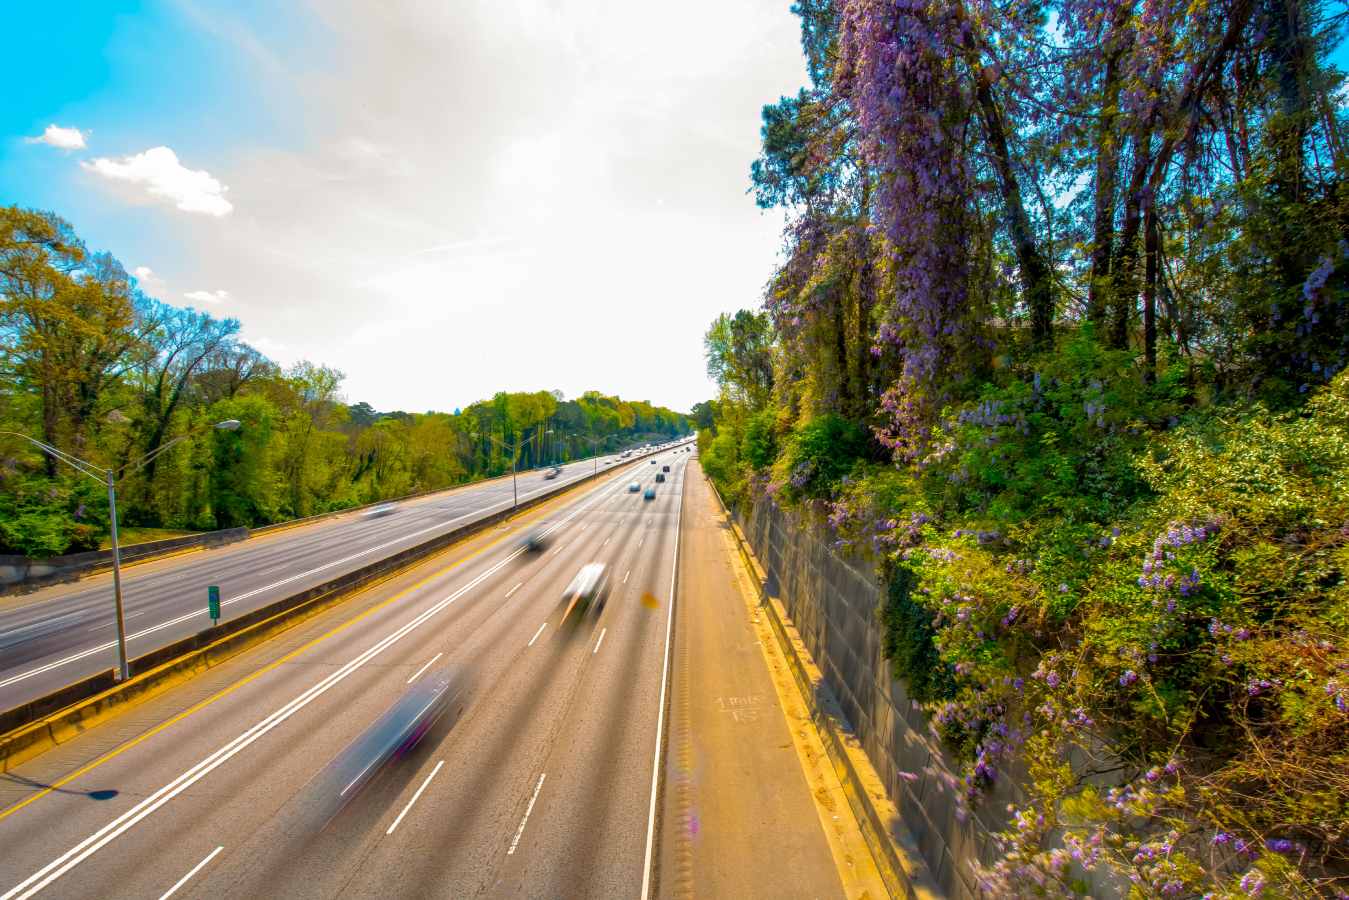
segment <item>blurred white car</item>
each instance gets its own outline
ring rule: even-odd
[[[369,508],[362,512],[362,517],[367,519],[380,517],[392,514],[398,510],[397,503],[387,502],[378,504]]]

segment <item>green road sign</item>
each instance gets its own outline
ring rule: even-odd
[[[213,585],[208,587],[208,610],[213,622],[218,622],[221,612],[219,587]]]

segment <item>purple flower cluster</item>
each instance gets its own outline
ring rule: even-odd
[[[1246,689],[1247,696],[1255,697],[1260,695],[1277,687],[1281,684],[1281,679],[1275,679],[1272,680],[1263,678],[1247,680]]]
[[[1349,713],[1349,691],[1337,681],[1332,679],[1328,681],[1325,686],[1326,693],[1330,698],[1335,707],[1342,713]]]
[[[1166,532],[1155,539],[1152,550],[1144,559],[1137,585],[1147,590],[1169,590],[1178,589],[1180,596],[1187,597],[1196,592],[1200,585],[1200,574],[1194,568],[1178,578],[1175,573],[1164,571],[1176,562],[1176,551],[1185,546],[1204,541],[1216,534],[1219,527],[1217,523],[1209,523],[1195,527],[1185,524],[1170,526]],[[1174,611],[1174,602],[1168,605],[1168,611]]]

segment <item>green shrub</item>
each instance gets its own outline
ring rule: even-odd
[[[789,501],[802,498],[821,499],[829,496],[841,480],[868,451],[867,435],[858,425],[836,414],[828,413],[814,418],[798,426],[792,434],[773,468],[773,480],[782,496]]]

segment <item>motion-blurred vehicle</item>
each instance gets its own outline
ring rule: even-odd
[[[644,494],[644,500],[654,500],[656,496],[656,491],[654,487],[648,487]]]
[[[369,508],[362,512],[362,517],[368,519],[381,517],[389,515],[398,510],[398,504],[391,502],[381,503]]]
[[[561,472],[561,468],[556,466],[545,472],[544,477],[547,480],[555,479]]]
[[[549,542],[548,535],[541,530],[536,530],[529,533],[524,541],[524,548],[527,552],[536,553],[543,551],[547,546]]]
[[[650,462],[652,465],[656,465],[657,464],[657,460],[655,459],[650,460]]]
[[[640,484],[635,481],[629,484],[628,489],[629,493],[634,493],[641,490]]]
[[[342,751],[315,780],[321,825],[325,825],[387,766],[410,752],[438,722],[448,717],[450,725],[462,713],[467,697],[467,680],[460,671],[451,666],[426,674],[415,682],[394,705]]]
[[[658,483],[662,483],[665,481],[665,477],[664,473],[657,473],[654,480]]]
[[[670,467],[669,465],[665,465],[662,467],[662,471],[666,473],[670,472]]]
[[[597,613],[603,609],[609,595],[609,569],[604,563],[593,562],[582,567],[564,591],[562,602],[566,604],[559,625],[566,624],[576,613],[576,621],[589,612]]]

